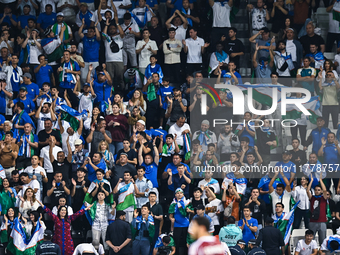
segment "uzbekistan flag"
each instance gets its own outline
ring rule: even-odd
[[[56,106],[56,111],[57,115],[60,111],[62,113],[61,118],[62,116],[62,120],[68,121],[71,127],[72,127],[74,131],[78,131],[77,130],[79,126],[79,123],[81,119],[86,117],[87,116],[87,112],[88,111],[84,110],[80,113],[74,109],[68,106],[63,104],[64,105],[60,105]]]
[[[300,199],[294,206],[291,211],[287,214],[284,215],[282,219],[277,219],[277,222],[275,223],[275,227],[279,229],[284,235],[284,241],[286,246],[289,242],[293,224],[294,220],[294,213],[297,206],[300,202]],[[276,217],[275,215],[274,217]],[[275,222],[275,219],[274,220]]]
[[[131,183],[127,184],[121,188],[120,189],[119,191],[118,204],[116,208],[118,210],[124,210],[131,206],[134,206],[134,209],[136,209],[136,206],[134,194],[134,185],[130,182]]]
[[[43,241],[44,235],[44,230],[39,221],[38,220],[37,225],[30,239],[28,238],[27,237],[23,227],[22,226],[17,217],[14,221],[14,227],[11,233],[9,243],[7,247],[8,250],[12,253],[16,255],[34,255],[36,250],[37,245]]]
[[[320,101],[319,96],[313,96],[309,101],[305,103],[303,103],[303,105],[308,111],[311,115],[307,116],[307,118],[311,123],[316,124],[316,121],[319,116],[323,116],[320,110]],[[297,105],[289,104],[285,107],[287,107],[286,115],[282,115],[282,119],[296,119],[301,118],[302,113],[300,109],[295,106]]]
[[[279,102],[281,98],[281,92],[280,94],[282,88],[288,88],[285,86],[276,85],[268,84],[248,85],[241,84],[243,85],[238,85],[239,88],[242,89],[244,94],[248,94],[248,88],[252,88],[252,98],[256,101],[264,105],[268,106],[272,106],[273,95],[276,94],[277,96],[277,101]]]

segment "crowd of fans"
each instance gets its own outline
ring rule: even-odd
[[[329,28],[326,41],[319,35],[311,17],[320,7],[320,0],[258,1],[245,6],[238,0],[168,0],[110,1],[74,0],[0,0],[0,71],[0,219],[1,225],[0,254],[16,254],[17,228],[23,228],[26,236],[23,242],[31,241],[39,228],[44,229],[44,240],[35,240],[35,254],[101,254],[168,254],[265,254],[269,255],[290,254],[289,237],[292,229],[305,229],[305,239],[300,239],[293,253],[305,255],[329,252],[340,252],[340,182],[336,175],[328,174],[339,171],[340,137],[338,93],[340,68],[340,54],[333,60],[325,58],[324,52],[340,51],[334,43],[340,41],[340,26],[335,17],[339,2],[323,0],[329,14]],[[253,72],[252,83],[276,87],[285,86],[308,89],[319,100],[321,112],[315,123],[303,114],[295,118],[296,127],[282,128],[273,123],[272,116],[257,116],[248,111],[241,117],[233,115],[233,95],[226,89],[218,89],[219,102],[205,97],[215,91],[206,82],[236,85],[247,84],[246,77],[241,77],[241,63],[248,63],[244,56],[249,53]],[[231,25],[238,19],[249,20],[236,14],[242,8],[249,12],[250,23],[249,50],[238,37],[239,31]],[[263,102],[253,100],[256,109],[267,109]],[[229,123],[216,126],[213,119],[226,119]],[[282,142],[288,133],[291,143],[287,146]],[[275,171],[265,172],[260,170],[271,165]],[[298,92],[290,95],[296,98],[305,97]],[[202,115],[202,106],[205,102],[207,114]],[[332,229],[333,235],[327,237],[327,229]],[[309,134],[306,127],[313,127]],[[238,121],[236,127],[230,121]]]

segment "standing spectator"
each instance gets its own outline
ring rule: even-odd
[[[338,23],[340,22],[334,19],[333,20],[333,15],[334,5],[335,5],[339,6],[337,2],[338,1],[333,0],[329,6],[327,7],[326,11],[329,12],[329,23],[327,36],[326,43],[325,51],[327,52],[331,52],[335,41],[337,45],[340,40],[340,32],[338,28],[340,24]]]
[[[149,214],[150,210],[148,206],[147,205],[143,205],[141,209],[141,216],[140,214],[139,216],[137,211],[134,212],[134,218],[131,223],[131,227],[136,231],[135,239],[132,244],[133,248],[133,254],[136,255],[142,254],[145,255],[149,254],[151,246],[150,240],[153,240],[155,232],[154,220],[152,216],[152,215]]]
[[[60,172],[54,172],[53,182],[50,182],[47,192],[47,197],[50,197],[51,199],[51,207],[58,206],[60,197],[65,197],[71,194],[70,193],[69,184],[65,181],[69,182],[67,179],[63,180],[63,174]],[[59,213],[60,208],[59,206],[58,213]]]
[[[47,82],[53,86],[55,86],[55,79],[53,74],[53,70],[51,66],[49,65],[48,64],[46,59],[44,55],[42,54],[38,56],[39,65],[38,65],[34,68],[34,72],[36,75],[36,82],[40,89],[42,88],[43,84]]]
[[[145,70],[148,64],[150,64],[150,59],[151,55],[157,55],[158,48],[155,41],[149,39],[150,35],[148,28],[143,29],[143,40],[139,40],[137,43],[136,48],[136,54],[140,56],[138,58],[139,66],[139,70],[143,75],[145,72]]]
[[[27,95],[28,99],[29,97],[34,103],[38,97],[39,93],[39,89],[38,85],[32,82],[32,75],[30,73],[26,73],[21,77],[23,78],[23,82],[22,86],[25,87],[26,87],[28,93]]]
[[[186,244],[186,240],[189,224],[189,219],[187,211],[187,208],[191,210],[193,209],[189,199],[188,201],[184,196],[183,190],[179,187],[175,192],[175,197],[171,204],[169,208],[169,217],[174,227],[173,235],[176,246],[176,250],[178,251],[178,254],[182,255],[186,254],[187,247]]]
[[[252,35],[254,35],[258,33],[262,28],[267,27],[267,21],[271,20],[270,19],[270,16],[264,1],[262,0],[257,0],[257,4],[255,8],[252,4],[248,4],[247,6],[247,10],[251,13],[252,19]]]
[[[125,13],[124,16],[124,21],[121,27],[125,34],[123,38],[123,50],[122,48],[124,66],[124,70],[126,70],[128,61],[130,62],[131,67],[136,68],[137,66],[136,48],[135,37],[139,38],[140,36],[140,31],[138,25],[131,20],[131,14],[129,13]]]
[[[182,39],[183,49],[186,54],[187,52],[187,56],[186,73],[189,74],[193,73],[196,71],[202,70],[202,56],[205,51],[206,48],[209,47],[210,43],[205,43],[203,39],[197,36],[197,29],[192,27],[189,31],[190,38],[183,40]]]
[[[104,119],[99,119],[97,126],[93,125],[91,125],[91,129],[90,133],[86,139],[87,144],[88,143],[91,143],[91,154],[95,153],[98,149],[99,143],[103,140],[105,140],[109,145],[112,141],[111,133],[107,130],[105,130],[106,128],[106,120]]]
[[[251,214],[252,218],[256,219],[258,223],[258,228],[256,232],[255,230],[256,234],[257,234],[259,230],[263,228],[262,224],[263,218],[266,212],[266,206],[265,201],[259,198],[260,192],[259,188],[253,188],[251,192],[251,195],[248,202],[246,204],[245,202],[244,208],[247,207],[249,207]]]
[[[253,56],[252,62],[253,66],[255,69],[256,79],[257,83],[261,84],[266,84],[270,80],[272,71],[271,71],[274,65],[274,57],[271,50],[269,51],[270,53],[270,61],[268,64],[268,58],[264,57],[260,57],[258,62],[257,59],[257,55],[259,51],[261,46],[258,46],[258,44],[256,44],[255,52]]]
[[[87,33],[85,36],[83,32],[84,23],[81,24],[83,25],[79,28],[78,32],[80,37],[83,41],[83,47],[84,49],[83,54],[83,58],[85,62],[85,66],[86,67],[82,68],[81,75],[81,79],[84,84],[87,74],[88,76],[87,72],[91,65],[94,69],[95,68],[99,65],[99,50],[101,38],[101,36],[97,27],[91,27],[87,29]]]
[[[165,24],[167,29],[174,28],[176,32],[175,37],[175,39],[180,40],[181,42],[186,39],[186,34],[188,26],[188,20],[183,16],[179,10],[176,10],[172,15],[166,22]]]
[[[141,29],[142,29],[147,26],[147,24],[151,21],[151,17],[155,16],[155,15],[151,8],[146,4],[146,0],[139,0],[139,2],[138,7],[134,8],[131,12],[131,16],[132,16],[139,27]]]
[[[169,175],[168,182],[169,189],[176,191],[176,190],[180,188],[183,192],[186,198],[187,197],[188,199],[189,195],[189,185],[191,182],[191,178],[188,170],[183,164],[179,164],[178,166],[177,164],[177,173],[173,173],[171,169],[168,171],[167,171]],[[176,194],[177,193],[174,193],[174,197]]]
[[[65,21],[65,16],[64,12],[58,12],[57,15],[56,21],[57,19],[57,21],[51,28],[55,35],[59,35],[60,38],[61,33],[61,29],[64,25],[65,27],[65,28],[63,40],[61,40],[64,44],[68,45],[69,43],[73,38],[72,30],[71,30],[70,26],[67,25]],[[59,1],[58,6],[60,3]],[[74,23],[73,21],[72,23]]]
[[[307,162],[306,153],[305,151],[299,149],[300,144],[300,140],[297,138],[293,138],[292,141],[292,145],[293,149],[290,151],[292,156],[291,161],[292,162],[296,165],[297,169],[301,169],[302,166]],[[296,201],[298,201],[297,199]],[[301,136],[302,138],[302,135]]]
[[[313,176],[311,176],[310,182],[308,185],[307,190],[307,194],[310,201],[310,209],[311,213],[309,226],[311,230],[315,233],[318,232],[319,239],[319,243],[322,243],[325,238],[326,238],[327,224],[327,191],[322,179],[322,175],[320,175],[320,185],[317,185],[314,189],[315,196],[311,194],[311,188],[313,181]]]
[[[295,38],[295,33],[294,29],[290,28],[288,28],[286,34],[286,50],[291,54],[292,60],[296,71],[301,65],[303,54],[303,49],[301,43],[296,39]]]
[[[278,0],[278,1],[273,3],[273,7],[271,12],[271,16],[273,24],[271,33],[271,37],[275,36],[277,39],[279,34],[280,29],[284,29],[285,27],[285,21],[288,14],[288,10],[284,7],[284,1],[282,0]]]
[[[262,243],[262,247],[266,253],[267,254],[274,255],[278,255],[285,254],[285,245],[283,237],[281,231],[273,226],[274,221],[271,217],[267,217],[265,221],[265,225],[267,225],[262,229],[260,230],[259,235],[256,240],[256,242],[258,246]]]
[[[123,210],[120,210],[116,211],[116,218],[114,222],[108,226],[106,234],[106,242],[109,246],[110,248],[109,253],[110,255],[119,254],[125,255],[132,254],[132,247],[130,243],[132,239],[131,231],[131,227],[129,223],[127,222],[126,221],[126,214]]]
[[[221,215],[223,214],[224,208],[221,200],[216,198],[215,191],[214,187],[207,187],[209,188],[205,188],[205,193],[208,199],[208,203],[205,206],[205,210],[207,214],[211,219],[214,226],[214,235],[218,235],[219,232],[221,227],[220,222]]]
[[[118,193],[118,202],[117,209],[118,211],[122,210],[126,213],[128,214],[128,215],[126,220],[130,223],[132,222],[134,215],[134,210],[136,207],[134,195],[139,193],[139,191],[133,178],[130,172],[125,170],[124,175],[124,180],[121,179],[123,178],[119,178],[118,182],[115,187],[113,191],[114,195]]]
[[[226,124],[223,129],[219,135],[218,139],[217,148],[220,154],[220,158],[221,162],[226,161],[230,159],[230,154],[237,151],[240,145],[239,139],[238,136],[233,133],[230,124]]]
[[[175,38],[177,33],[176,29],[172,27],[170,27],[168,31],[168,33],[169,39],[168,39],[163,42],[164,60],[164,73],[166,77],[172,77],[174,78],[170,78],[170,82],[174,83],[179,84],[181,79],[180,72],[181,62],[180,55],[182,48],[182,42],[179,40]]]
[[[209,130],[210,124],[211,123],[207,120],[203,120],[201,124],[201,129],[193,133],[193,140],[197,139],[196,138],[200,141],[200,146],[201,144],[204,154],[208,149],[208,144],[213,143],[216,145],[217,143],[216,134],[213,132]]]
[[[279,76],[284,78],[285,79],[281,79],[288,87],[292,86],[290,79],[286,79],[289,77],[290,78],[291,76],[290,71],[291,71],[295,68],[293,63],[291,54],[290,53],[286,51],[286,42],[284,41],[279,41],[278,46],[278,51],[275,51],[275,55],[274,57],[276,69],[276,71],[279,75]]]
[[[237,32],[238,32],[236,28],[235,27],[231,27],[228,34],[230,38],[226,39],[228,37],[225,35],[221,37],[221,40],[224,44],[224,50],[228,55],[231,62],[232,60],[239,69],[240,63],[240,56],[244,56],[245,49],[244,45],[242,41],[236,38]]]
[[[284,172],[283,172],[285,176],[289,182],[289,184],[292,184],[293,183],[296,172],[296,165],[292,162],[291,161],[292,155],[290,151],[286,150],[282,153],[282,161],[277,162],[275,166],[275,168],[280,168],[284,169]],[[282,183],[285,183],[283,179],[282,180],[283,176],[281,172],[281,176],[280,178]],[[291,186],[292,187],[294,185],[291,185]]]
[[[303,67],[298,69],[296,79],[302,86],[304,88],[308,90],[312,93],[314,93],[314,81],[316,74],[316,69],[310,66],[311,62],[311,61],[310,57],[307,56],[303,58]]]
[[[304,150],[307,150],[308,146],[313,143],[312,150],[313,153],[318,153],[319,150],[322,145],[322,138],[326,138],[328,134],[331,131],[327,128],[329,127],[324,127],[325,123],[325,121],[323,117],[318,117],[317,120],[317,127],[311,131],[310,135],[308,137],[305,145],[304,146]]]
[[[304,25],[306,21],[309,17],[309,8],[311,1],[312,0],[292,0],[291,2],[294,7],[294,13],[293,20],[294,28],[295,30],[298,35],[301,29]]]
[[[300,178],[300,183],[302,185],[296,186],[295,182],[294,185],[292,192],[292,196],[295,201],[300,201],[300,202],[295,210],[294,214],[294,218],[293,229],[298,229],[300,228],[300,224],[302,220],[302,216],[304,219],[304,224],[306,229],[310,228],[309,227],[309,214],[310,204],[309,199],[307,195],[308,180],[306,176],[304,176]]]
[[[222,201],[224,206],[224,210],[225,220],[227,220],[232,216],[237,222],[239,219],[239,215],[241,198],[237,191],[236,190],[235,184],[231,183],[227,186],[225,182],[223,182],[222,185],[223,193],[222,197]]]
[[[0,163],[3,168],[5,171],[6,177],[9,179],[11,176],[11,172],[15,170],[15,162],[18,156],[18,154],[19,148],[17,144],[13,142],[13,133],[9,131],[10,132],[6,132],[4,140],[0,142]]]
[[[55,146],[57,142],[55,136],[51,135],[46,138],[47,145],[43,147],[40,151],[40,164],[46,171],[48,179],[50,179],[51,180],[53,176],[53,168],[52,163],[50,159],[50,153],[49,155],[50,147],[54,148],[53,149],[53,154],[54,158],[57,158],[57,154],[63,150],[58,146]]]
[[[84,2],[81,2],[79,8],[80,9],[76,17],[75,23],[76,23],[78,27],[81,27],[83,19],[84,19],[85,24],[84,29],[88,29],[88,28],[93,26],[94,24],[94,19],[93,15],[95,15],[89,10],[88,9],[88,4]]]
[[[232,9],[233,5],[233,0],[229,0],[226,5],[226,3],[220,1],[216,2],[213,0],[209,0],[209,4],[213,11],[213,21],[211,35],[211,43],[212,47],[215,47],[216,43],[219,41],[222,36],[226,37],[228,35],[229,37],[229,28],[231,27],[230,22],[230,13]]]
[[[75,12],[77,5],[76,1],[74,0],[69,1],[70,0],[62,0],[57,2],[57,12],[61,13],[65,20],[65,22],[70,23],[70,24],[75,23],[76,19],[76,12]],[[59,15],[58,13],[57,17],[58,19],[58,15]]]
[[[159,77],[160,78],[158,73],[153,73],[151,77],[147,80],[146,84],[143,87],[143,92],[147,92],[147,110],[146,112],[147,126],[148,129],[152,127],[154,128],[158,126],[159,124],[159,112],[158,112],[160,104],[159,99],[157,96],[158,90],[159,90],[161,85],[159,81]]]
[[[304,55],[311,53],[310,50],[310,46],[311,44],[316,45],[320,52],[321,51],[323,54],[325,51],[325,45],[324,41],[322,37],[316,34],[315,34],[314,30],[315,28],[312,22],[311,22],[307,24],[306,28],[307,34],[301,37],[300,39],[301,45],[302,43]]]
[[[275,39],[269,37],[270,33],[269,28],[265,27],[263,28],[251,37],[249,39],[250,42],[257,45],[256,48],[258,45],[258,56],[259,60],[263,57],[267,59],[269,58],[271,51],[271,49],[274,50],[276,46]],[[262,0],[257,0],[260,1]]]
[[[256,233],[258,228],[258,224],[257,220],[251,217],[251,212],[249,206],[244,206],[243,210],[244,218],[238,222],[238,226],[242,229],[243,236],[243,240],[248,244],[248,241],[251,239],[255,238],[255,234],[253,233]]]
[[[37,29],[43,34],[46,29],[56,23],[57,18],[56,14],[55,5],[54,3],[50,4],[48,3],[44,3],[44,4],[45,5],[40,8],[44,11],[40,13],[37,20]],[[47,0],[46,2],[49,1],[51,1],[52,0]],[[45,2],[45,0],[41,0],[39,1],[44,1]],[[41,4],[42,6],[43,4],[43,3]]]
[[[311,66],[318,70],[322,69],[324,66],[325,60],[324,56],[322,52],[318,51],[320,49],[314,43],[310,43],[310,53],[306,54],[307,57],[310,57],[311,62]],[[329,70],[325,70],[326,72]]]
[[[326,78],[327,79],[323,80],[321,72],[319,72],[318,77],[320,79],[319,83],[319,87],[320,91],[322,94],[322,115],[326,124],[329,125],[329,115],[331,114],[332,117],[333,129],[337,129],[338,117],[339,109],[338,104],[339,104],[337,96],[337,92],[340,88],[340,84],[339,83],[335,77],[333,72],[329,70],[326,74]]]
[[[140,193],[136,194],[136,206],[138,209],[142,208],[142,206],[149,202],[148,200],[149,192],[152,190],[153,186],[152,182],[144,176],[145,174],[145,167],[141,166],[137,168],[137,174],[136,185]]]
[[[227,225],[221,228],[219,234],[219,240],[222,242],[226,243],[228,246],[229,247],[237,245],[237,241],[241,239],[242,239],[243,236],[241,228],[235,225],[235,219],[233,216],[229,216],[227,221]]]
[[[115,19],[117,26],[111,25],[108,24],[108,20],[106,20],[106,25],[103,32],[109,36],[109,40],[104,38],[106,64],[107,70],[111,77],[111,79],[116,79],[116,84],[122,89],[124,89],[124,84],[123,75],[124,71],[123,54],[123,39],[125,34],[121,26],[119,25],[117,16],[115,16]],[[111,46],[113,40],[118,46],[118,51],[113,53]]]
[[[16,26],[17,28],[17,19],[16,15],[13,14],[12,10],[15,9],[13,5],[14,3],[15,5],[14,1],[10,3],[8,3],[7,0],[4,7],[4,3],[0,3],[2,4],[1,8],[2,6],[3,13],[0,14],[0,24],[4,23],[3,22],[7,23],[10,27],[14,29]]]
[[[26,123],[24,126],[24,134],[17,139],[17,145],[19,146],[18,157],[16,161],[16,169],[19,170],[23,169],[31,165],[31,158],[32,156],[37,154],[38,144],[38,136],[33,133],[32,131],[33,127],[31,123]]]
[[[4,71],[7,75],[6,85],[11,85],[13,93],[13,99],[16,99],[18,95],[19,89],[21,85],[21,83],[20,83],[22,79],[21,77],[23,73],[22,74],[22,70],[20,66],[18,66],[19,60],[19,59],[18,55],[12,54],[11,57],[11,64],[7,66],[6,67]]]
[[[56,74],[57,64],[56,60],[58,60],[62,57],[63,53],[63,46],[61,45],[63,41],[64,37],[64,33],[66,29],[66,26],[61,26],[60,30],[60,34],[55,34],[50,27],[47,27],[44,33],[46,37],[41,41],[41,45],[43,48],[47,56],[49,65],[51,65],[54,71]]]

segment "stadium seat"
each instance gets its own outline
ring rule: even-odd
[[[324,52],[324,57],[330,60],[334,60],[335,56],[335,53],[333,52]]]

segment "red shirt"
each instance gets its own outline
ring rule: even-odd
[[[314,204],[315,202],[319,203],[320,208],[320,212],[318,220],[310,218],[310,222],[327,222],[327,200],[322,196],[319,198],[315,198],[317,197],[313,196],[310,201],[311,203],[310,210],[312,214],[314,210]]]
[[[217,237],[213,236],[204,236],[193,242],[189,248],[188,255],[207,255],[205,254],[214,255],[225,255],[225,251],[224,248]]]
[[[105,119],[107,124],[106,128],[111,134],[112,140],[114,142],[122,142],[125,137],[127,133],[128,127],[127,119],[123,114],[115,115],[112,114],[105,117]],[[108,123],[109,124],[112,119],[115,122],[117,122],[121,125],[113,126],[115,125],[109,126]]]

